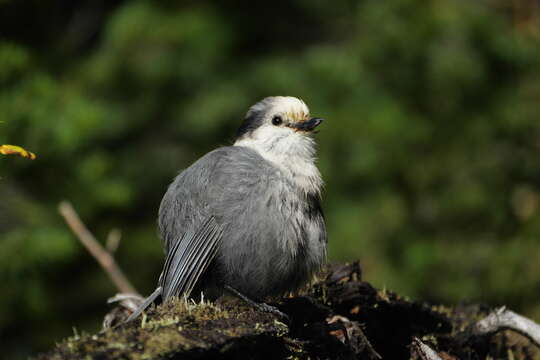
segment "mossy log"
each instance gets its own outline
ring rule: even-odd
[[[324,280],[317,282],[301,295],[287,298],[273,304],[289,316],[288,322],[272,314],[259,312],[236,300],[226,299],[215,304],[203,302],[197,304],[183,300],[177,300],[149,309],[141,319],[127,324],[121,324],[98,334],[74,336],[63,341],[48,353],[37,356],[37,359],[261,359],[511,359],[540,359],[540,353],[535,344],[519,334],[505,331],[494,334],[480,334],[474,331],[476,323],[494,310],[486,306],[475,305],[450,307],[409,300],[389,291],[376,289],[362,280],[359,263],[330,266]],[[422,351],[419,343],[434,350],[432,357]]]

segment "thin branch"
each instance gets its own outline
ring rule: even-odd
[[[413,345],[415,349],[421,358],[423,360],[442,360],[442,358],[432,349],[431,348],[416,337],[414,337],[413,340]]]
[[[474,327],[473,332],[478,335],[486,335],[498,332],[504,330],[513,330],[527,337],[538,346],[540,346],[540,325],[531,320],[509,310],[504,307],[501,307],[492,312],[485,318],[476,323]]]
[[[119,229],[113,228],[108,234],[106,241],[106,247],[107,251],[111,254],[114,254],[118,248],[121,240],[121,232]]]
[[[78,215],[70,203],[66,201],[64,201],[59,204],[59,211],[70,228],[80,241],[101,266],[121,293],[128,293],[137,294],[137,292],[123,273],[112,256],[95,238],[83,223]]]
[[[113,327],[117,325],[125,322],[127,317],[131,314],[138,309],[145,299],[141,296],[136,294],[117,294],[113,297],[108,299],[106,303],[111,304],[115,303],[119,306],[114,307],[110,312],[106,314],[103,320],[102,325],[102,330],[106,330]]]
[[[123,307],[127,309],[131,312],[135,312],[145,299],[141,296],[137,294],[132,294],[120,293],[112,297],[107,300],[107,304],[119,303]]]

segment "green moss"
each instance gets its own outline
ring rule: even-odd
[[[286,325],[276,320],[272,315],[256,312],[249,308],[233,303],[228,303],[217,305],[205,302],[198,303],[182,300],[174,300],[162,305],[150,308],[148,312],[136,321],[113,328],[96,335],[84,334],[80,336],[76,335],[65,340],[50,353],[39,356],[38,359],[80,359],[85,357],[111,359],[120,358],[138,360],[168,357],[180,352],[184,353],[192,351],[214,349],[218,351],[227,351],[229,344],[236,338],[255,338],[262,335],[270,335],[274,337],[281,337],[289,333]]]

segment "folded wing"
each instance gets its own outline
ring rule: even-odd
[[[197,230],[189,229],[182,235],[182,239],[176,242],[167,255],[163,271],[160,278],[161,294],[164,301],[171,296],[189,296],[199,279],[208,267],[214,258],[219,248],[223,233],[222,226],[218,224],[214,217],[208,217]]]
[[[159,281],[159,285],[149,297],[138,307],[136,311],[129,316],[126,322],[134,320],[151,304],[160,296],[164,300],[172,296],[184,296],[188,297],[199,279],[208,267],[214,258],[219,248],[223,232],[222,226],[218,224],[214,217],[209,217],[197,230],[190,229],[181,236],[181,237],[168,252],[162,273]]]

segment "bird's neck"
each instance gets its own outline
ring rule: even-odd
[[[233,144],[236,146],[243,146],[255,150],[265,159],[270,162],[282,171],[283,175],[288,178],[300,188],[306,194],[314,194],[319,195],[323,184],[321,175],[315,164],[316,156],[315,143],[312,138],[301,135],[296,136],[278,137],[264,140],[249,138],[243,138],[238,140]]]

